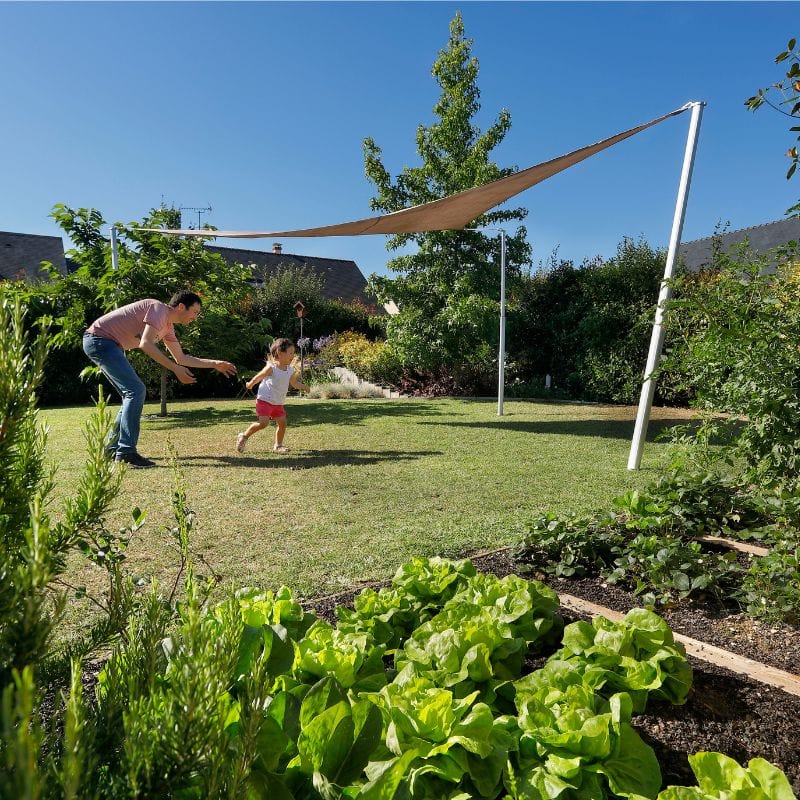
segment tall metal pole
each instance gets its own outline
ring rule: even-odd
[[[111,231],[111,252],[112,268],[115,274],[118,270],[118,252],[117,235],[118,231],[117,226],[111,226],[110,233]]]
[[[663,280],[661,284],[650,345],[627,468],[631,470],[639,469],[655,388],[655,383],[652,377],[661,356],[664,337],[663,324],[664,308],[671,295],[671,290],[668,282],[673,277],[682,231],[696,150],[697,140],[702,114],[705,103],[696,101],[687,104],[684,108],[691,108],[692,112],[683,165],[678,192]]]
[[[499,348],[498,355],[498,403],[497,416],[503,416],[504,386],[505,356],[506,312],[506,244],[505,231],[500,229],[501,269],[500,312]]]
[[[301,315],[300,320],[300,339],[301,361],[300,374],[302,380],[304,369],[304,351],[303,328],[303,318]]]

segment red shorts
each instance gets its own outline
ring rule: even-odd
[[[286,416],[284,405],[275,405],[260,399],[256,399],[256,414],[260,417],[267,417],[271,419],[277,419]]]

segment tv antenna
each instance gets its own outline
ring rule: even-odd
[[[212,211],[212,207],[210,205],[206,207],[179,207],[179,211],[183,212],[184,210],[193,212],[197,212],[198,218],[197,229],[199,230],[201,227],[201,214],[205,213],[209,213]]]

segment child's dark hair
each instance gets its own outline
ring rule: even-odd
[[[271,357],[276,358],[278,354],[287,352],[290,348],[294,348],[294,344],[291,339],[281,337],[274,339],[269,349],[269,353]]]
[[[168,304],[171,307],[176,308],[179,304],[183,304],[188,309],[198,303],[202,305],[202,299],[198,294],[189,290],[182,290],[175,293],[170,300]]]

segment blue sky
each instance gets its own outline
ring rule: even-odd
[[[737,229],[779,219],[800,195],[800,178],[785,181],[791,121],[766,108],[753,115],[742,101],[782,75],[772,60],[794,34],[792,19],[798,4],[761,2],[665,3],[336,2],[140,3],[0,2],[0,159],[1,163],[0,230],[59,235],[60,230],[48,216],[55,202],[99,208],[107,220],[136,221],[160,203],[213,207],[202,219],[222,229],[279,230],[331,224],[369,216],[373,187],[364,176],[361,143],[369,135],[383,148],[384,164],[393,175],[418,162],[414,139],[417,124],[430,124],[439,90],[429,70],[446,42],[449,22],[459,8],[480,65],[481,110],[475,121],[484,130],[503,106],[511,112],[512,128],[493,156],[498,165],[524,168],[606,137],[696,100],[706,101],[683,241],[710,235],[719,222]],[[527,228],[535,265],[553,252],[579,263],[584,257],[613,255],[622,236],[644,237],[655,246],[667,245],[689,122],[688,113],[669,120],[529,190],[511,202],[528,208]],[[284,252],[355,259],[365,274],[386,272],[385,236],[283,240]],[[218,240],[217,244],[270,250],[271,240]],[[187,212],[183,224],[196,223],[197,215]]]

